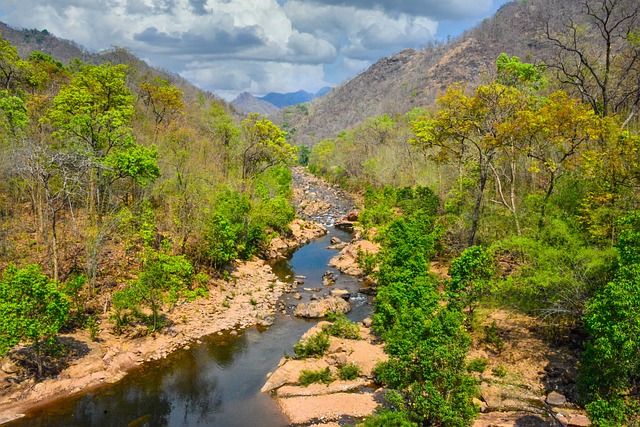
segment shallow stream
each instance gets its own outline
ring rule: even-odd
[[[35,411],[11,426],[120,426],[141,427],[145,426],[282,427],[288,425],[272,396],[260,392],[268,373],[275,370],[284,353],[293,354],[292,347],[316,321],[295,318],[290,314],[296,303],[291,294],[285,294],[282,300],[286,307],[287,314],[278,314],[273,325],[268,328],[249,328],[235,335],[228,333],[204,337],[199,344],[175,352],[163,360],[145,364],[130,373],[119,383],[101,388],[81,396],[59,401]],[[341,275],[331,288],[322,285],[322,276],[325,271],[336,271],[326,266],[328,262],[337,252],[328,248],[332,236],[348,242],[350,234],[331,227],[327,236],[314,241],[295,252],[290,260],[281,261],[274,265],[274,270],[282,280],[292,282],[298,276],[305,276],[298,290],[303,302],[308,301],[313,293],[303,288],[323,288],[315,294],[324,295],[331,289],[346,289],[351,293],[352,310],[347,317],[358,322],[371,313],[371,300],[358,292],[359,284],[356,279]]]

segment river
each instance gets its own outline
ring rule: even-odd
[[[292,347],[315,322],[294,317],[290,314],[296,303],[289,293],[283,297],[287,313],[277,315],[274,324],[268,328],[249,328],[234,335],[227,333],[203,338],[200,343],[173,353],[163,360],[145,364],[130,373],[119,383],[100,388],[81,396],[59,401],[31,412],[10,426],[199,426],[242,427],[247,426],[280,427],[289,425],[271,395],[259,392],[269,372],[274,371],[284,353],[293,354]],[[304,282],[298,289],[303,302],[311,298],[312,293],[303,289],[322,287],[322,275],[326,270],[336,271],[326,266],[328,262],[337,252],[328,248],[332,236],[349,241],[350,235],[343,231],[330,227],[329,234],[299,249],[289,260],[281,261],[274,265],[274,270],[282,280],[293,281],[296,276],[305,276]],[[359,285],[356,279],[341,274],[333,288],[346,289],[352,294],[353,309],[347,317],[358,322],[371,313],[371,301],[365,296],[358,293]]]

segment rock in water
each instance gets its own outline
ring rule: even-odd
[[[351,309],[351,304],[340,297],[332,296],[323,299],[306,303],[302,303],[297,306],[293,314],[298,317],[313,318],[320,318],[324,317],[329,313],[348,313]]]

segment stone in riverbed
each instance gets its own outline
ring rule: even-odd
[[[298,317],[313,318],[320,318],[325,317],[329,313],[340,313],[347,314],[351,309],[351,304],[340,297],[332,296],[319,300],[298,304],[293,314]]]

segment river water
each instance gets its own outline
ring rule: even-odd
[[[292,347],[316,321],[295,318],[289,314],[297,302],[286,294],[283,298],[288,314],[278,314],[273,325],[268,328],[249,328],[234,335],[227,333],[202,338],[201,343],[175,352],[163,360],[145,364],[130,373],[119,383],[101,388],[81,396],[59,401],[28,414],[11,426],[122,426],[139,427],[146,426],[281,427],[289,425],[271,395],[259,393],[268,373],[273,371],[284,354],[293,354]],[[332,236],[345,241],[351,239],[348,233],[329,227],[329,234],[299,249],[290,259],[274,264],[274,270],[282,280],[293,281],[295,276],[305,276],[304,283],[298,289],[303,301],[308,301],[313,293],[303,288],[322,288],[322,274],[329,269],[326,264],[337,252],[328,248]],[[358,322],[371,313],[371,301],[365,296],[358,293],[359,283],[353,278],[341,275],[333,288],[346,289],[352,293],[352,310],[347,317]],[[325,286],[321,292],[329,293]]]

